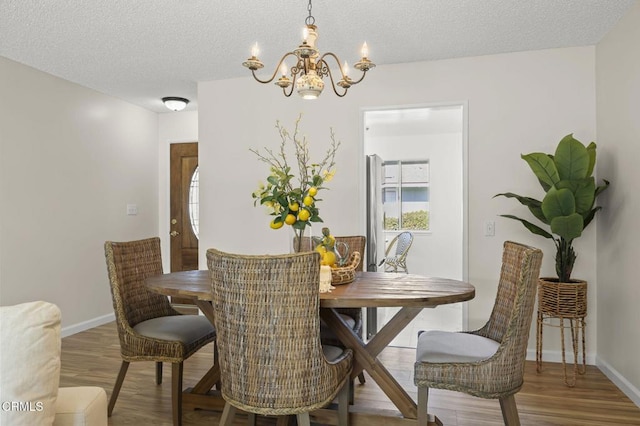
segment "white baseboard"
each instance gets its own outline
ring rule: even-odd
[[[609,364],[600,358],[596,358],[596,365],[603,373],[608,378],[628,397],[640,408],[640,390],[632,384]]]
[[[61,328],[61,336],[62,338],[84,331],[107,323],[111,322],[115,320],[115,315],[116,314],[112,313],[76,324],[69,326]]]

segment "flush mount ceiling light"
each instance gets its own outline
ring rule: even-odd
[[[175,111],[179,111],[183,110],[190,101],[188,99],[180,97],[163,97],[162,100],[165,106],[169,109]]]
[[[368,48],[366,42],[362,45],[362,58],[353,66],[363,73],[358,80],[353,80],[348,76],[349,70],[346,62],[340,67],[340,61],[336,54],[328,52],[321,55],[315,45],[318,36],[314,18],[311,13],[312,9],[311,0],[309,0],[308,7],[309,14],[305,21],[306,26],[303,31],[303,42],[291,52],[286,53],[280,60],[271,78],[263,80],[256,76],[256,71],[264,67],[263,63],[257,57],[259,52],[257,42],[252,49],[251,57],[241,64],[251,70],[254,78],[261,83],[268,83],[274,80],[280,69],[281,77],[274,83],[282,88],[285,96],[290,97],[295,86],[299,95],[306,99],[315,99],[321,94],[325,84],[322,78],[328,76],[333,90],[337,96],[342,97],[346,95],[347,91],[351,86],[359,83],[364,79],[366,72],[376,66],[368,58]],[[335,59],[341,78],[336,82],[327,62],[328,57]],[[291,56],[296,64],[290,68],[290,77],[286,76],[288,72],[285,60]]]

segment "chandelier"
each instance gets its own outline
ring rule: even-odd
[[[258,58],[259,51],[257,43],[253,46],[250,58],[241,64],[251,70],[254,78],[261,83],[271,83],[276,77],[280,69],[281,76],[274,83],[282,89],[285,96],[290,97],[295,86],[299,95],[305,99],[316,99],[322,92],[325,85],[322,77],[329,77],[332,89],[337,96],[344,97],[350,87],[361,82],[369,70],[376,65],[368,59],[368,48],[366,42],[362,46],[362,58],[353,66],[363,73],[358,80],[353,80],[349,75],[348,65],[345,60],[344,66],[340,66],[340,61],[336,54],[328,52],[321,55],[316,46],[316,41],[318,37],[315,19],[312,15],[312,7],[311,0],[309,0],[308,7],[309,14],[305,21],[305,27],[303,31],[303,41],[296,49],[283,55],[278,63],[272,77],[266,80],[260,79],[255,72],[265,66]],[[337,63],[341,78],[336,82],[327,61],[329,58],[333,58]],[[294,57],[295,65],[291,67],[289,77],[285,60],[290,56]]]

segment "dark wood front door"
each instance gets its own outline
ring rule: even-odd
[[[198,183],[194,176],[198,169],[198,143],[178,143],[170,145],[170,232],[171,272],[198,270],[198,237],[196,233],[198,226]],[[188,299],[184,300],[173,298],[173,303],[189,303]]]

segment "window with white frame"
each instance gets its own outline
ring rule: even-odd
[[[426,231],[430,229],[429,223],[430,201],[429,172],[429,160],[413,161],[384,161],[383,166],[382,196],[384,215],[384,230],[390,231],[399,230],[411,230]]]

